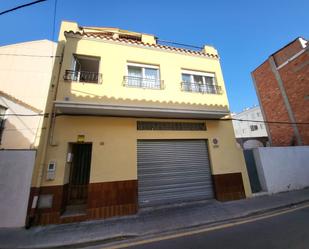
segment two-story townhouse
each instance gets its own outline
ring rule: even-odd
[[[230,115],[227,97],[217,51],[212,46],[205,46],[202,52],[158,44],[156,36],[128,31],[113,28],[81,27],[73,22],[62,22],[57,54],[62,56],[60,63],[55,64],[53,90],[50,96],[45,137],[42,141],[34,173],[29,204],[29,217],[35,218],[37,224],[61,223],[132,214],[144,207],[217,198],[223,201],[244,198],[251,195],[247,173],[242,153],[237,147],[231,121],[222,119]]]

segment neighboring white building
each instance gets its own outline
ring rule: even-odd
[[[253,148],[263,146],[265,146],[266,141],[268,141],[267,137],[268,137],[266,128],[263,122],[264,121],[261,110],[259,106],[255,106],[251,108],[247,108],[241,112],[236,114],[232,114],[232,118],[235,119],[248,120],[252,120],[252,122],[248,121],[241,121],[233,120],[233,125],[236,139],[240,145],[244,148]],[[255,122],[259,120],[261,122]]]
[[[51,77],[55,60],[54,56],[57,49],[57,43],[47,40],[39,40],[9,45],[0,47],[0,228],[5,227],[22,227],[25,223],[35,157],[40,138],[44,116],[43,116],[49,91],[52,89],[51,82]]]
[[[57,43],[47,40],[33,41],[9,45],[0,47],[0,119],[1,123],[0,132],[0,149],[34,149],[38,146],[43,118],[43,116],[36,115],[44,113],[47,98],[50,87],[51,77],[54,61],[54,57],[57,47]],[[32,116],[21,116],[17,114],[30,115]]]
[[[43,119],[43,111],[35,108],[24,102],[15,98],[12,96],[0,91],[0,114],[1,112],[0,121],[1,125],[0,126],[0,149],[34,149],[38,146],[39,136]],[[19,114],[25,115],[20,117]]]

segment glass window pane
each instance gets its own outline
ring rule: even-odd
[[[197,75],[193,75],[194,83],[203,84],[203,76]]]
[[[76,71],[81,71],[81,65],[76,55],[75,57],[74,55],[73,60],[73,70]]]
[[[159,78],[158,69],[148,68],[144,68],[144,76],[145,78],[143,80],[143,87],[148,88],[155,88],[159,89],[160,87],[160,83]]]
[[[214,85],[214,78],[213,77],[205,76],[204,75],[206,84],[213,85]]]
[[[131,86],[140,87],[142,82],[142,68],[138,67],[130,66],[128,66],[128,82],[127,82],[129,86]]]
[[[214,77],[206,76],[204,76],[205,81],[206,85],[206,91],[207,93],[211,93],[215,94],[216,92]]]
[[[141,79],[142,75],[142,68],[138,67],[130,66],[128,66],[128,76],[135,77],[140,77]]]
[[[185,82],[191,82],[191,75],[187,74],[182,74],[182,81]]]
[[[158,69],[149,68],[145,68],[145,78],[150,79],[158,79]]]

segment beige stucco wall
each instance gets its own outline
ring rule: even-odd
[[[2,54],[0,57],[0,90],[13,96],[40,110],[44,110],[50,82],[51,78],[51,73],[53,66],[54,58],[46,57],[34,57],[37,56],[52,56],[56,51],[56,43],[48,40],[40,40],[15,44],[0,47],[0,53]],[[33,55],[31,56],[20,56],[22,55]],[[4,54],[14,54],[12,55],[2,55]]]
[[[43,185],[61,185],[67,183],[68,180],[69,170],[66,164],[66,158],[69,142],[77,142],[77,135],[85,135],[85,142],[93,142],[90,182],[104,182],[137,179],[137,153],[136,144],[138,139],[208,139],[211,164],[213,174],[220,174],[236,172],[242,172],[246,194],[250,195],[249,181],[244,166],[242,151],[236,147],[236,143],[233,137],[233,129],[230,121],[206,121],[207,131],[136,131],[136,121],[145,119],[123,118],[95,117],[77,117],[59,116],[57,120],[54,137],[54,146],[49,146],[47,156],[47,162],[54,159],[57,163],[56,179],[52,181],[45,181],[46,171],[44,175]],[[219,141],[219,148],[214,147],[211,141],[216,137]]]
[[[43,120],[43,116],[36,116],[38,113],[31,110],[22,105],[15,102],[0,95],[0,105],[7,107],[6,113],[5,120],[5,128],[2,135],[2,141],[1,139],[0,149],[30,149],[35,148],[38,144]],[[15,114],[34,115],[34,116],[15,116]]]
[[[90,103],[115,104],[131,103],[129,104],[168,107],[173,104],[188,108],[198,108],[204,110],[228,110],[228,102],[219,60],[200,56],[194,56],[186,54],[126,45],[86,39],[80,40],[73,38],[69,38],[64,42],[63,30],[79,30],[76,23],[64,22],[59,35],[59,41],[65,46],[63,63],[61,68],[57,96],[57,101],[64,101],[67,96],[69,101]],[[207,131],[136,131],[136,121],[141,119],[132,118],[71,116],[57,116],[55,126],[52,130],[53,137],[52,141],[47,140],[41,143],[42,149],[39,153],[32,184],[37,187],[40,183],[44,186],[62,185],[68,182],[69,170],[66,163],[69,142],[77,142],[77,135],[85,135],[85,142],[93,142],[90,182],[104,182],[137,179],[137,154],[136,147],[137,139],[209,139],[209,150],[212,170],[212,174],[220,174],[236,172],[242,172],[243,180],[247,197],[251,194],[242,151],[236,147],[233,129],[230,121],[206,121]],[[100,71],[103,75],[103,84],[72,83],[63,81],[65,70],[71,69],[72,57],[74,53],[86,55],[101,56]],[[159,65],[161,77],[164,82],[165,88],[161,90],[130,88],[123,86],[123,78],[126,74],[126,63],[129,62]],[[181,91],[180,85],[181,79],[181,69],[195,70],[215,73],[219,84],[223,89],[223,95],[193,93]],[[55,160],[57,164],[56,177],[54,181],[46,181],[46,168],[50,160]],[[216,137],[219,141],[219,147],[215,147],[211,142]],[[43,180],[40,179],[41,169],[43,170]],[[49,104],[50,111],[52,107],[52,100]],[[42,152],[46,150],[46,157]]]
[[[3,104],[8,107],[7,114],[11,114],[6,117],[7,120],[1,145],[1,149],[25,149],[36,148],[39,142],[42,125],[42,117],[31,117],[19,116],[18,114],[29,115],[39,114],[26,106],[33,107],[39,111],[44,112],[51,80],[51,73],[53,68],[54,58],[49,56],[55,55],[56,49],[56,43],[46,40],[33,41],[4,46],[0,47],[0,90],[13,98],[1,98],[8,104]],[[20,101],[26,105],[20,104]]]
[[[176,52],[172,52],[162,49],[148,48],[107,41],[103,41],[99,39],[85,39],[79,40],[75,38],[68,38],[67,40],[62,67],[57,100],[62,101],[68,96],[70,101],[100,103],[115,103],[120,100],[125,101],[132,101],[138,104],[138,101],[148,101],[152,103],[158,104],[162,103],[167,104],[208,105],[208,108],[228,108],[228,102],[219,60],[202,56],[197,56]],[[103,76],[102,84],[92,84],[72,82],[64,82],[63,77],[65,70],[72,69],[73,54],[96,56],[100,57],[100,72]],[[123,87],[123,77],[127,75],[127,62],[155,65],[159,66],[161,79],[164,81],[164,89],[160,90],[146,89],[127,87]],[[218,85],[223,88],[223,94],[206,94],[187,92],[181,91],[181,70],[184,69],[215,73]]]

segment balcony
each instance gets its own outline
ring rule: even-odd
[[[222,90],[221,86],[210,84],[205,84],[186,82],[181,82],[181,87],[183,91],[194,92],[206,94],[222,94]]]
[[[102,82],[102,74],[97,72],[79,71],[70,70],[66,70],[65,72],[64,79],[66,81],[70,81],[86,83],[92,83],[101,84]]]
[[[163,80],[149,78],[145,78],[132,76],[124,76],[124,78],[123,85],[127,87],[133,87],[147,89],[159,89],[159,90],[164,88],[164,84]]]

